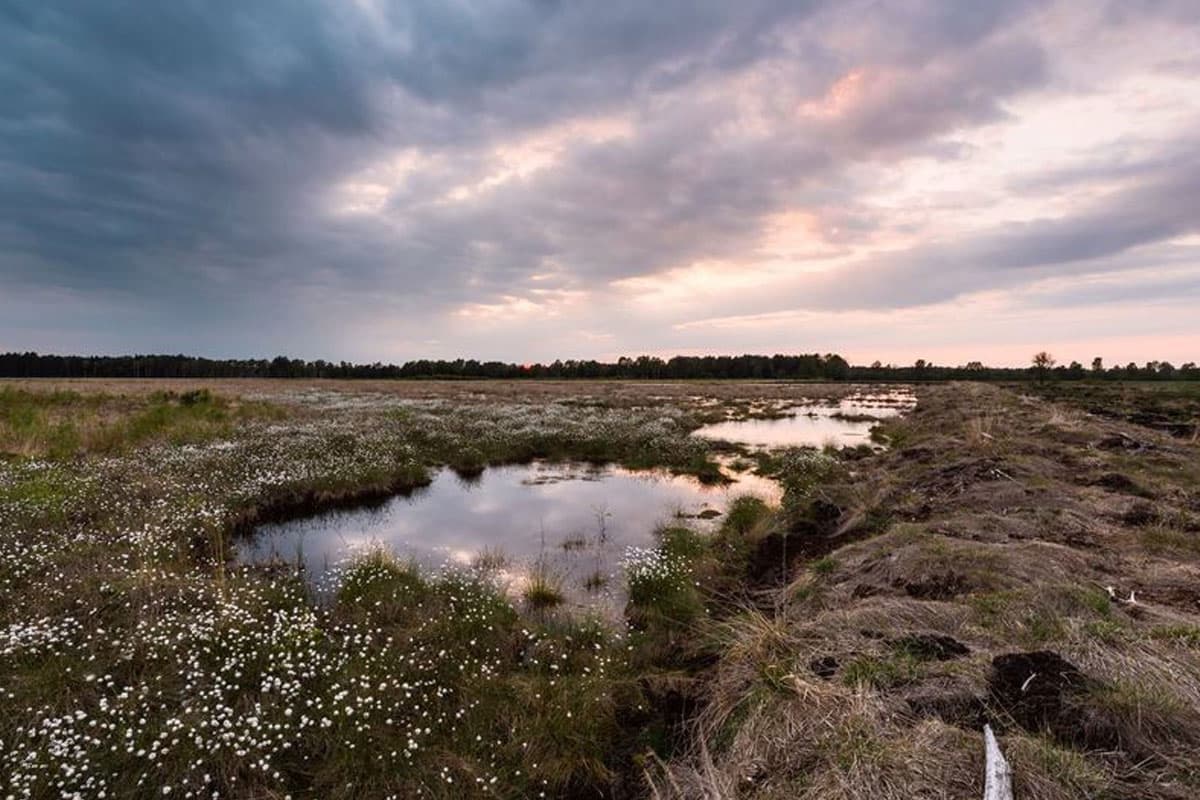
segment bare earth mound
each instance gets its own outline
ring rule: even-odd
[[[895,447],[885,454],[862,461],[814,493],[837,508],[838,522],[819,530],[793,526],[794,548],[828,555],[790,566],[789,579],[722,623],[721,656],[699,692],[700,711],[689,731],[686,753],[652,771],[658,797],[916,798],[979,797],[983,790],[982,724],[991,722],[1014,769],[1016,797],[1034,800],[1065,798],[1193,798],[1200,789],[1200,448],[1143,427],[1111,421],[993,386],[928,387],[911,418],[884,426]],[[764,539],[789,534],[786,508]]]

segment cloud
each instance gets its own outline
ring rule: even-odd
[[[477,354],[520,359],[521,335],[566,342],[592,353],[623,340],[605,326],[632,319],[629,335],[668,348],[681,321],[789,309],[905,308],[981,291],[1015,289],[1049,275],[1104,271],[1194,230],[1197,165],[1182,145],[1197,133],[1187,62],[1146,51],[1142,30],[1171,31],[1175,54],[1200,38],[1189,3],[1155,2],[1099,7],[1077,0],[967,4],[916,0],[565,3],[554,0],[265,0],[253,4],[191,0],[147,6],[110,0],[80,5],[51,1],[0,10],[0,255],[8,302],[26,297],[114,320],[105,348],[148,350],[170,341],[177,349],[242,354],[283,347],[294,353],[404,357],[433,337],[448,353],[479,346],[472,326],[507,326],[509,351]],[[1050,119],[1065,99],[1112,108],[1112,135],[1089,131],[1090,155],[1031,136],[1015,156],[1011,143],[1030,119]],[[89,338],[9,316],[0,337],[24,346]],[[635,309],[628,288],[671,285],[669,319]],[[948,196],[938,184],[967,173],[981,176]],[[587,335],[563,333],[572,318]],[[895,184],[912,176],[899,204]]]

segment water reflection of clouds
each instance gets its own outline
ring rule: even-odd
[[[610,579],[626,546],[651,546],[655,528],[678,513],[693,516],[708,508],[723,509],[732,496],[755,493],[772,502],[779,498],[778,485],[759,476],[739,475],[737,483],[723,487],[704,486],[694,479],[656,471],[636,472],[616,467],[569,466],[534,463],[488,469],[473,481],[464,481],[447,469],[436,474],[430,485],[408,496],[398,496],[377,507],[348,511],[334,511],[306,520],[263,526],[257,537],[241,546],[240,558],[249,562],[301,560],[313,578],[359,549],[380,546],[429,567],[473,564],[481,552],[502,553],[507,559],[495,573],[515,591],[528,580],[529,566],[540,560],[565,581],[568,594],[581,603],[588,601],[580,587],[595,570]],[[563,542],[582,537],[584,542],[565,549]],[[606,536],[603,545],[598,541],[602,525]]]
[[[815,447],[855,445],[865,440],[876,421],[897,416],[911,410],[916,401],[915,396],[904,390],[884,394],[851,396],[836,403],[796,405],[786,409],[791,416],[774,419],[729,420],[702,427],[694,433],[699,436],[760,447],[810,446]],[[874,419],[845,419],[838,415],[854,416],[858,415],[869,416]]]

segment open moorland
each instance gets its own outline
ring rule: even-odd
[[[996,729],[1020,798],[1195,798],[1200,786],[1200,394],[1136,383],[887,387],[773,382],[95,381],[0,382],[0,797],[511,798],[957,798],[983,795],[983,725]],[[450,490],[487,497],[489,476],[526,466],[511,496],[655,475],[654,491],[707,492],[704,510],[662,507],[642,542],[599,509],[594,530],[558,530],[544,510],[536,556],[487,545],[437,566],[376,540],[321,568],[303,559],[248,557],[264,528],[364,507],[403,517]],[[808,424],[854,438],[754,445],[732,436],[696,435],[714,424]],[[595,555],[595,569],[579,587],[547,553]],[[590,470],[563,481],[543,470],[583,464]],[[487,505],[497,533],[516,507]]]

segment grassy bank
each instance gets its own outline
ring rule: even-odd
[[[802,501],[759,523],[740,543],[743,586],[761,579],[760,565],[801,553],[749,606],[710,627],[721,640],[696,692],[685,752],[660,766],[652,782],[657,797],[851,798],[970,797],[982,794],[981,726],[990,721],[1015,769],[1017,796],[1025,798],[1186,798],[1200,790],[1200,654],[1191,635],[1200,623],[1200,491],[1200,455],[1195,446],[1150,430],[1085,415],[1066,407],[990,387],[931,387],[912,417],[883,426],[893,450],[827,471]]]

